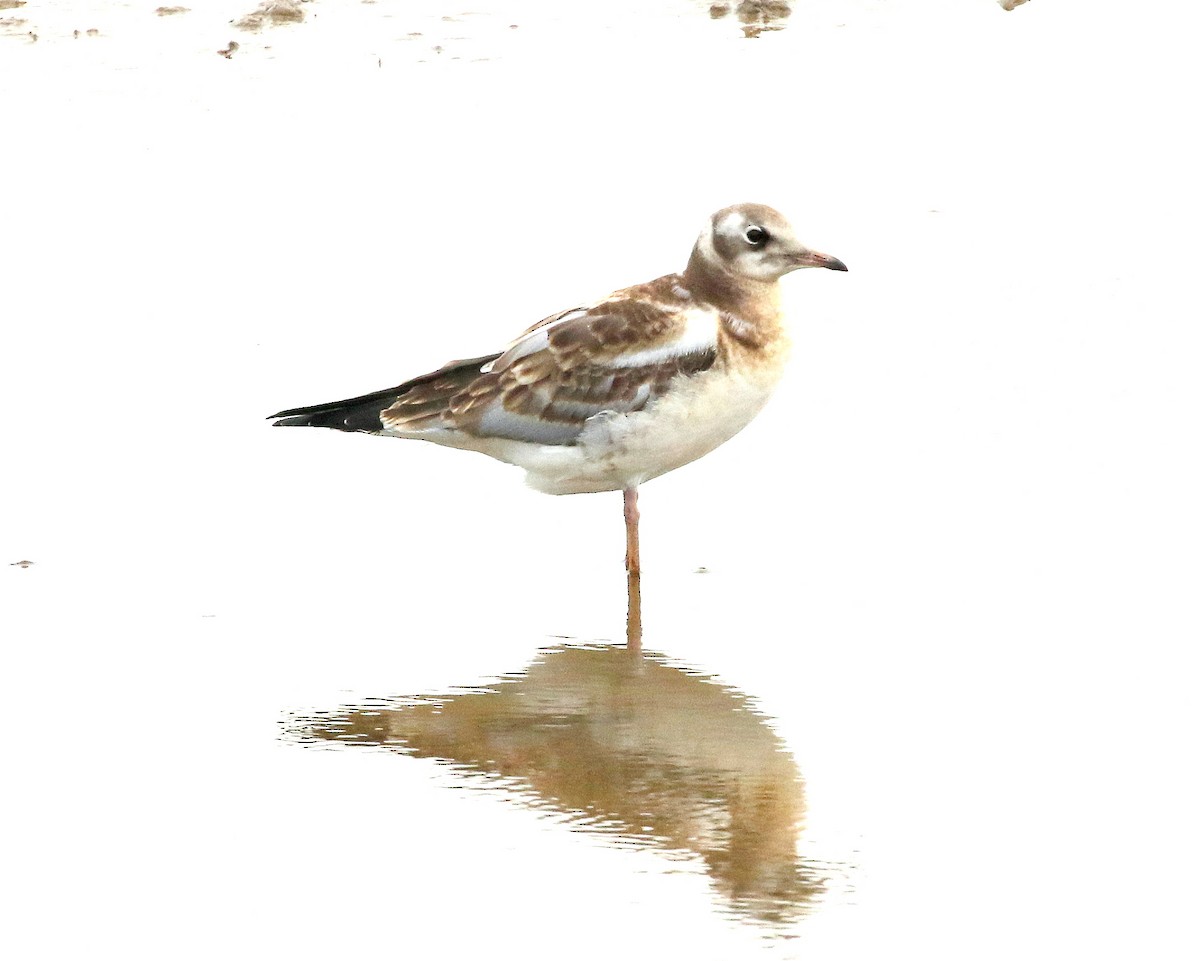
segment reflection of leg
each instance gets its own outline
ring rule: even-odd
[[[631,652],[640,653],[642,636],[640,586],[640,576],[630,572],[627,576],[628,598],[627,631],[627,649]]]
[[[637,506],[638,494],[636,486],[624,489],[624,513],[626,528],[627,543],[626,558],[626,569],[631,577],[640,577],[640,565],[638,531],[639,510]]]

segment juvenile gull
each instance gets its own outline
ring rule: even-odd
[[[276,426],[312,426],[414,439],[480,452],[525,469],[529,485],[549,495],[623,490],[627,539],[626,568],[633,577],[639,574],[637,490],[640,484],[706,455],[741,430],[761,410],[782,374],[789,347],[780,308],[778,280],[802,266],[846,271],[842,261],[800,245],[782,214],[761,204],[740,204],[717,211],[699,236],[684,271],[614,292],[590,306],[574,307],[541,320],[498,353],[455,362],[392,388],[349,399],[272,414]]]

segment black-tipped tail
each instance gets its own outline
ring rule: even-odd
[[[348,399],[311,406],[285,410],[269,416],[275,426],[325,427],[344,431],[379,432],[384,428],[379,415],[415,387],[437,381],[461,382],[463,386],[479,374],[481,367],[497,358],[499,353],[473,359],[453,362],[438,370],[413,379],[401,385]]]
[[[272,415],[269,419],[274,421],[273,426],[298,426],[331,428],[346,431],[378,432],[382,429],[380,413],[396,401],[403,393],[403,389],[397,387],[354,398],[323,404],[286,410]]]

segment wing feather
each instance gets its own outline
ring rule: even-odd
[[[572,309],[553,316],[532,327],[464,389],[449,401],[449,416],[455,428],[482,437],[499,437],[544,444],[571,444],[577,439],[588,419],[604,412],[629,412],[640,410],[661,394],[676,376],[705,370],[716,361],[718,320],[717,313],[695,306],[679,286],[677,278],[671,277],[615,294],[593,307]]]
[[[470,380],[427,375],[379,415],[385,430],[410,436],[467,435],[483,438],[503,438],[542,444],[569,445],[575,442],[589,419],[605,412],[639,411],[664,392],[675,376],[703,371],[716,362],[719,318],[715,311],[697,306],[674,275],[613,294],[594,306],[574,308],[552,315],[530,328],[499,356],[480,366]]]

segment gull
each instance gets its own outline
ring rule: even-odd
[[[704,456],[737,434],[764,406],[782,374],[790,347],[780,306],[779,278],[802,267],[848,270],[839,259],[803,246],[782,214],[761,204],[739,204],[714,212],[698,238],[684,271],[616,291],[596,302],[563,310],[534,324],[501,351],[449,364],[394,387],[348,399],[282,411],[271,416],[275,426],[309,426],[423,440],[449,447],[476,451],[525,469],[527,484],[549,495],[623,491],[626,534],[626,568],[631,580],[640,577],[638,486]]]

